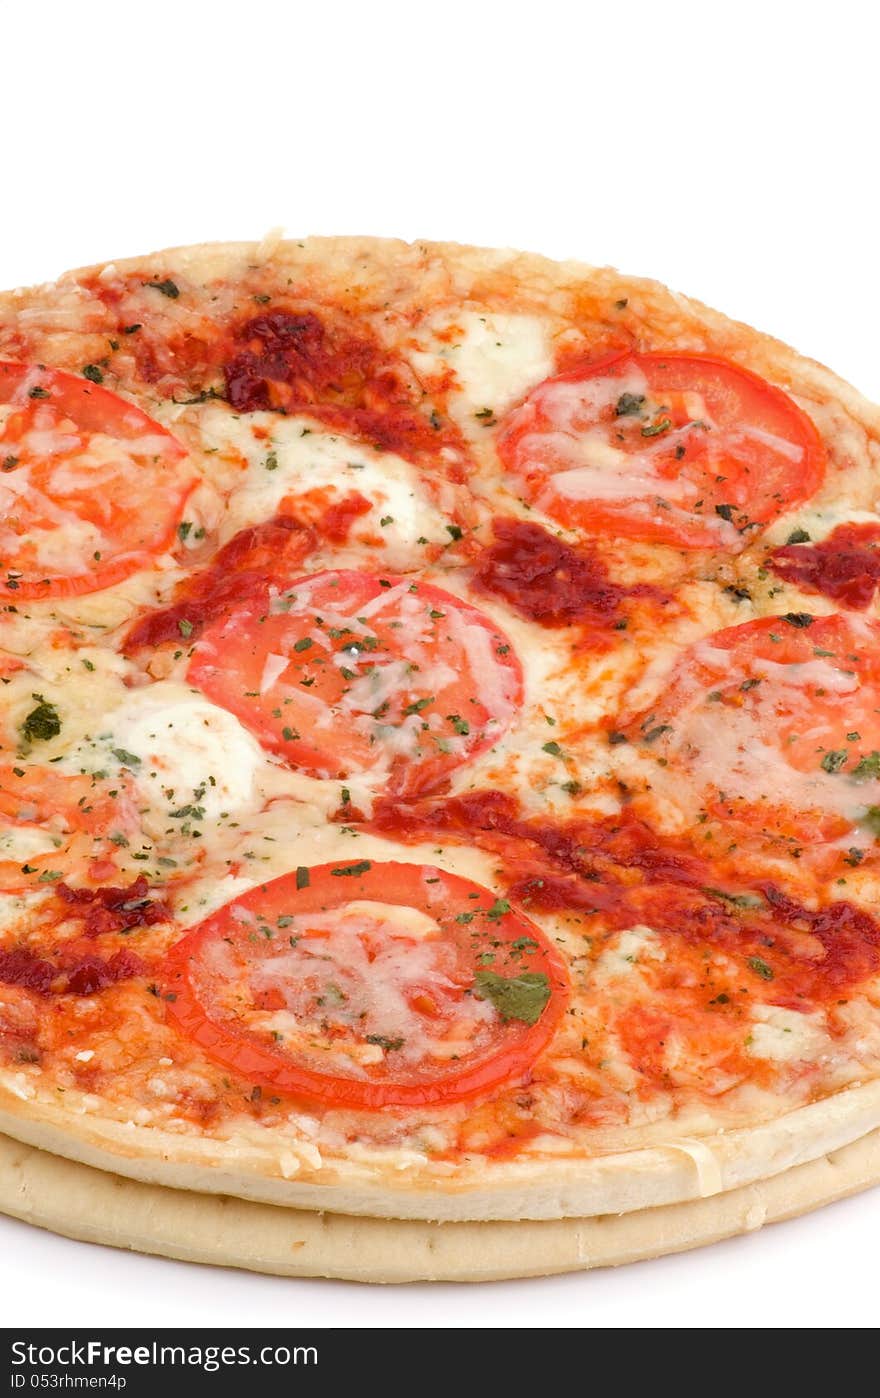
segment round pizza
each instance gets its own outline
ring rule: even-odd
[[[545,1219],[632,1211],[735,1189],[813,1160],[880,1127],[880,412],[826,370],[772,340],[646,280],[510,252],[347,238],[192,247],[90,269],[0,299],[0,1129],[24,1142],[136,1179],[309,1209],[423,1220]]]

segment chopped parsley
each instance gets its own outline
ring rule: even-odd
[[[880,777],[880,752],[875,750],[860,759],[856,766],[849,775],[853,780],[863,781]]]
[[[28,742],[45,741],[55,737],[61,732],[61,720],[54,705],[44,700],[41,695],[35,694],[31,696],[38,701],[36,706],[26,717],[21,727],[22,737]]]
[[[774,972],[771,966],[759,956],[753,956],[747,959],[747,964],[752,971],[762,979],[769,981],[774,979]]]
[[[169,278],[159,280],[152,280],[146,282],[142,285],[155,289],[170,299],[177,299],[180,294],[179,288],[175,282]]]
[[[645,401],[645,395],[635,395],[626,391],[617,400],[615,411],[616,417],[629,416],[639,416]]]
[[[543,973],[527,972],[513,978],[506,978],[492,971],[481,969],[475,973],[474,992],[478,999],[491,1001],[503,1022],[517,1020],[528,1025],[535,1025],[550,999],[551,991],[548,976]]]
[[[141,758],[134,754],[122,748],[112,748],[113,754],[122,765],[130,767],[135,767],[141,765]]]
[[[82,370],[83,377],[96,384],[102,384],[104,376],[101,368],[96,364],[89,364],[84,366]]]
[[[391,1052],[399,1050],[403,1047],[405,1041],[403,1037],[391,1038],[376,1034],[369,1034],[365,1036],[367,1043],[377,1045],[387,1052]]]
[[[652,437],[657,436],[669,430],[672,426],[672,420],[668,417],[663,417],[658,422],[642,427],[641,434],[644,437]]]
[[[371,861],[365,860],[350,865],[334,868],[331,872],[333,876],[359,876],[369,871],[372,866]]]

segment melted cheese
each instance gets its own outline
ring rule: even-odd
[[[458,392],[452,397],[452,411],[469,433],[480,434],[484,418],[475,420],[475,413],[499,416],[553,372],[554,364],[550,325],[545,318],[530,315],[465,311],[453,318],[445,317],[426,323],[419,341],[420,348],[410,355],[414,366],[422,375],[433,376],[451,368]]]
[[[257,777],[267,760],[260,746],[232,714],[204,699],[199,693],[175,681],[159,681],[145,688],[129,691],[123,703],[106,717],[100,738],[106,754],[132,770],[137,788],[161,819],[167,820],[175,810],[191,806],[202,812],[197,821],[211,823],[250,808],[257,798]],[[140,760],[128,763],[127,755]]]
[[[818,1056],[830,1049],[831,1041],[825,1026],[825,1017],[822,1013],[806,1014],[773,1005],[757,1005],[752,1013],[754,1022],[747,1041],[747,1052],[754,1057],[779,1062],[793,1062],[799,1060],[815,1061]]]
[[[439,500],[432,500],[416,468],[404,459],[323,429],[307,416],[283,417],[265,411],[239,416],[215,405],[206,411],[202,420],[205,445],[225,460],[231,491],[221,533],[227,539],[241,529],[273,518],[285,501],[293,501],[303,520],[319,519],[326,504],[356,493],[368,500],[372,509],[352,522],[348,538],[381,547],[383,565],[400,566],[423,557],[426,543],[448,544],[453,500],[442,500],[444,486],[438,481]]]
[[[447,946],[432,919],[414,924],[408,914],[416,911],[362,899],[325,914],[301,914],[284,927],[292,944],[257,963],[250,975],[250,989],[258,994],[271,990],[282,996],[285,1008],[251,1016],[251,1025],[295,1044],[298,1052],[311,1056],[316,1050],[324,1063],[341,1057],[354,1075],[393,1052],[398,1062],[416,1065],[426,1058],[442,1061],[470,1052],[484,1043],[498,1015],[489,1002],[462,993]],[[231,977],[230,954],[225,944],[211,944],[204,954],[225,979]],[[426,1016],[413,1008],[413,998],[430,993],[438,1005],[454,1005],[453,1014]],[[326,1022],[349,1028],[352,1038],[327,1037]]]

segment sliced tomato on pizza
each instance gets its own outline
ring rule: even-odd
[[[65,774],[47,766],[6,761],[0,765],[0,892],[20,892],[66,880],[90,879],[100,883],[118,876],[117,857],[141,827],[124,778],[112,784],[91,776]]]
[[[746,826],[755,833],[765,829],[798,841],[826,841],[858,828],[869,844],[880,831],[880,624],[857,617],[791,613],[761,619],[709,635],[681,655],[658,702],[625,727],[634,742],[662,765],[655,779],[662,789],[673,787],[682,799],[694,798],[709,815]]]
[[[0,592],[15,600],[92,593],[122,580],[149,563],[170,545],[195,479],[182,468],[185,449],[172,434],[138,408],[93,381],[59,370],[0,362]]]
[[[175,945],[166,962],[165,981],[169,1017],[213,1059],[246,1078],[327,1106],[370,1109],[461,1101],[528,1073],[555,1030],[566,1004],[567,977],[557,951],[532,922],[476,883],[426,865],[361,861],[303,868],[254,889],[222,907]]]
[[[366,772],[404,793],[434,785],[503,737],[522,698],[522,668],[509,640],[483,613],[454,595],[418,579],[338,569],[275,585],[255,598],[237,603],[201,634],[187,677],[215,702],[232,711],[268,749],[309,774],[328,779]]]
[[[688,549],[714,548],[730,554],[742,551],[760,529],[819,489],[825,471],[825,450],[814,424],[788,395],[751,372],[721,359],[674,353],[624,353],[570,370],[544,381],[506,418],[497,441],[501,460],[528,500],[564,524],[598,535],[607,529],[616,535]]]

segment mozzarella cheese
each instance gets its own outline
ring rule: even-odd
[[[230,471],[228,506],[222,525],[222,537],[227,540],[240,530],[272,518],[285,503],[306,523],[319,519],[327,504],[357,493],[369,502],[371,510],[353,521],[348,534],[353,543],[371,542],[380,547],[383,565],[402,566],[424,556],[424,546],[429,543],[448,544],[453,501],[444,497],[444,485],[437,481],[438,499],[433,501],[416,468],[402,458],[325,429],[306,416],[280,417],[275,413],[257,412],[242,417],[214,404],[203,416],[203,435],[206,449],[219,454]]]
[[[799,1060],[814,1061],[831,1047],[831,1042],[825,1023],[825,1016],[819,1013],[807,1014],[772,1005],[757,1005],[753,1013],[754,1022],[747,1040],[747,1052],[753,1057],[780,1062],[793,1062]]]
[[[461,397],[453,401],[453,412],[471,430],[475,412],[498,416],[554,371],[553,348],[550,327],[546,318],[523,314],[465,311],[453,318],[443,317],[427,322],[422,342],[431,345],[411,353],[412,362],[420,373],[431,376],[451,368]]]
[[[174,819],[174,811],[189,807],[202,813],[193,819],[208,824],[237,815],[253,806],[257,796],[258,775],[268,760],[257,742],[231,713],[209,702],[201,694],[176,681],[158,681],[148,687],[128,691],[125,700],[103,720],[99,741],[105,756],[132,770],[136,787],[160,820]]]

